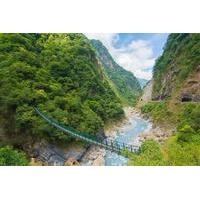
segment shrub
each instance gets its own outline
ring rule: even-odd
[[[141,109],[141,111],[142,113],[151,115],[152,119],[156,122],[164,123],[168,122],[172,122],[172,120],[174,124],[174,118],[173,114],[169,110],[167,104],[167,102],[163,101],[161,102],[151,102],[144,105]]]
[[[1,147],[0,150],[0,165],[3,166],[24,166],[28,165],[28,160],[26,158],[25,154],[22,152],[20,152],[11,148],[12,147],[5,146],[7,147]]]
[[[168,165],[177,166],[191,166],[200,165],[200,150],[199,145],[200,143],[193,142],[194,140],[189,142],[187,141],[183,143],[180,144],[177,140],[179,136],[178,135],[170,138],[165,145],[167,157]]]
[[[153,166],[158,165],[162,166],[166,164],[162,153],[161,151],[161,147],[160,146],[156,141],[152,140],[146,140],[141,146],[139,150],[139,155],[133,155],[131,159],[130,160],[129,164],[131,165],[148,166]]]

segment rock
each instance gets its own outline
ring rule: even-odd
[[[31,157],[36,158],[36,160],[42,162],[42,165],[59,166],[63,166],[69,158],[74,158],[74,160],[79,161],[83,155],[84,155],[87,150],[87,148],[75,144],[67,145],[66,148],[62,147],[62,148],[48,143],[43,141],[44,142],[36,143],[35,142],[34,148],[32,151]],[[33,161],[32,163],[34,165],[35,165]],[[77,164],[79,163],[74,163]]]
[[[33,166],[45,166],[49,164],[47,162],[43,162],[35,158],[31,158],[30,165]]]
[[[67,162],[66,160],[64,164],[66,166],[79,166],[80,164],[79,163],[75,158],[72,157],[68,158]]]
[[[105,133],[103,128],[99,130],[96,135],[97,137],[97,138],[101,139],[105,139],[106,138]]]
[[[100,155],[97,159],[95,159],[92,165],[95,166],[104,166],[105,165],[105,161],[103,156]]]
[[[106,164],[104,162],[104,157],[106,152],[105,149],[103,149],[99,147],[95,146],[91,146],[91,147],[84,156],[81,161],[80,164],[84,166],[86,165],[90,165],[99,166]]]

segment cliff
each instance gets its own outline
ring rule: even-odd
[[[135,104],[137,100],[141,93],[141,88],[139,83],[137,79],[133,74],[117,64],[112,57],[106,48],[100,41],[96,40],[91,40],[92,45],[96,51],[99,61],[103,67],[106,75],[110,81],[110,84],[113,89],[122,102],[126,104],[133,105]]]

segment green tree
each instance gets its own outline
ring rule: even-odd
[[[24,166],[28,165],[29,162],[28,161],[24,153],[13,149],[13,148],[7,146],[5,147],[1,147],[0,150],[0,165],[3,166]]]

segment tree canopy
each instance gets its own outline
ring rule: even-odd
[[[7,136],[18,135],[26,138],[30,136],[36,138],[44,137],[52,140],[63,139],[69,142],[70,138],[50,127],[34,112],[33,106],[37,106],[44,112],[62,122],[80,131],[96,134],[108,120],[115,120],[120,118],[124,115],[120,101],[111,88],[98,63],[94,50],[91,46],[90,42],[83,34],[0,34],[0,86],[0,114],[1,120],[0,124]]]

